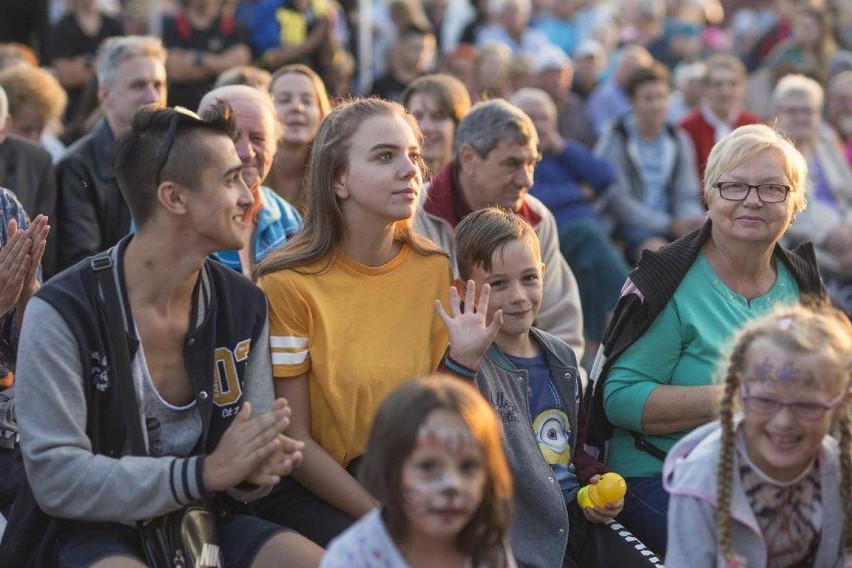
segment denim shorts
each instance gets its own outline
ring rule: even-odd
[[[135,528],[117,523],[103,522],[85,522],[80,521],[63,523],[58,565],[62,568],[87,568],[99,561],[112,556],[127,556],[144,561],[144,554],[138,532]],[[250,565],[261,548],[272,538],[281,532],[290,532],[283,527],[258,518],[246,515],[235,515],[218,519],[218,534],[225,567],[246,567]]]

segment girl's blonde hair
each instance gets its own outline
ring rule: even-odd
[[[733,419],[737,396],[741,387],[740,380],[749,350],[756,340],[762,339],[789,353],[819,353],[833,361],[840,380],[848,389],[852,372],[852,325],[844,313],[829,306],[809,308],[798,305],[778,309],[744,327],[735,338],[724,373],[724,392],[720,407],[720,420],[722,428],[722,445],[718,466],[717,506],[716,517],[720,548],[726,563],[734,560],[735,552],[731,538],[729,513],[734,472],[735,434]],[[842,405],[836,421],[840,431],[841,495],[844,511],[844,547],[847,553],[852,552],[852,516],[849,509],[852,502],[852,437],[850,426],[849,407]]]
[[[285,269],[299,269],[325,258],[328,262],[312,273],[319,273],[328,269],[333,261],[333,254],[339,250],[346,228],[339,202],[333,188],[334,181],[347,170],[351,139],[364,120],[378,116],[400,116],[409,124],[419,143],[422,143],[422,135],[416,121],[400,104],[375,98],[350,100],[337,105],[321,123],[311,149],[305,180],[305,207],[304,224],[301,230],[280,249],[269,255],[254,268],[253,275],[255,280],[266,274]],[[394,229],[394,240],[408,244],[416,253],[425,256],[440,254],[446,256],[446,252],[427,239],[417,234],[413,228],[413,219],[396,221]]]
[[[397,542],[404,540],[408,531],[408,519],[404,510],[404,499],[401,484],[402,465],[414,450],[420,428],[432,411],[445,410],[458,414],[482,448],[487,477],[482,501],[471,519],[456,538],[456,548],[471,558],[471,566],[508,567],[504,543],[510,524],[513,491],[511,474],[503,450],[501,428],[493,408],[473,386],[450,376],[434,375],[409,381],[389,395],[379,408],[373,424],[365,453],[359,468],[359,479],[364,486],[382,505],[382,514],[389,531]]]

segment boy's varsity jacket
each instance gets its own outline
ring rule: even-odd
[[[273,398],[266,301],[262,292],[242,276],[216,262],[205,260],[193,293],[189,329],[184,344],[184,360],[202,419],[202,434],[190,457],[123,457],[126,435],[117,381],[127,379],[114,374],[111,342],[120,339],[109,336],[104,302],[100,295],[97,276],[87,259],[52,279],[39,291],[28,307],[19,356],[17,406],[24,460],[32,493],[43,512],[52,517],[91,521],[131,522],[163,515],[205,495],[201,477],[202,456],[213,451],[244,401],[251,401],[254,416],[269,410]],[[119,284],[136,392],[141,392],[141,362],[138,358],[138,341],[124,282],[123,257],[131,234],[110,250],[112,276]],[[250,492],[231,491],[233,498],[253,500],[269,488],[259,488]],[[39,516],[33,511],[19,511],[17,503],[9,527],[13,527],[19,513],[32,521]],[[26,527],[18,526],[24,536],[33,537]],[[6,558],[5,541],[0,559]]]
[[[698,428],[679,441],[671,450],[664,464],[663,485],[671,495],[668,516],[668,543],[666,557],[666,566],[698,568],[725,567],[718,541],[716,514],[717,508],[718,467],[721,446],[721,430],[719,421]],[[839,447],[835,440],[827,435],[823,440],[817,463],[819,468],[822,499],[822,530],[813,566],[823,568],[840,568],[844,566],[843,547],[843,504],[840,498],[840,476]],[[765,541],[738,474],[734,473],[731,500],[731,538],[736,554],[746,561],[741,568],[762,568],[767,566],[767,553]],[[735,449],[732,472],[738,471],[738,455]]]
[[[529,383],[527,370],[518,370],[496,345],[492,345],[482,361],[475,377],[476,387],[492,405],[502,422],[506,455],[513,474],[515,487],[515,516],[510,537],[511,546],[519,565],[524,567],[547,568],[562,566],[570,528],[566,504],[558,481],[542,454],[531,423],[528,394]],[[576,452],[577,444],[583,442],[583,433],[577,430],[579,401],[582,394],[577,363],[574,353],[564,342],[552,335],[532,327],[530,332],[546,355],[552,378],[568,414],[570,426],[570,446],[578,480],[587,481],[592,475],[607,471],[603,465],[587,457],[584,451]],[[588,458],[577,464],[576,457]]]
[[[543,298],[540,311],[536,319],[536,326],[555,335],[567,343],[581,359],[584,351],[585,342],[583,334],[581,306],[578,287],[575,277],[560,251],[556,223],[552,214],[543,203],[530,195],[526,195],[517,213],[532,225],[540,241],[542,260],[546,267],[543,280]],[[433,241],[450,254],[454,273],[457,277],[457,267],[454,246],[454,228],[469,211],[464,211],[456,164],[454,160],[441,172],[433,178],[431,183],[422,193],[422,198],[415,217],[415,227],[419,232]]]

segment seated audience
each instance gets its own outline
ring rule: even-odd
[[[56,185],[50,154],[42,147],[25,139],[12,135],[8,127],[13,123],[9,116],[10,106],[20,104],[21,85],[12,85],[13,103],[9,101],[3,86],[4,78],[8,79],[16,74],[8,75],[9,71],[38,68],[19,65],[5,71],[0,71],[0,184],[15,194],[15,203],[20,202],[23,210],[45,215],[55,225],[56,202],[57,198]],[[56,272],[56,248],[57,244],[55,236],[50,236],[47,241],[46,250],[41,257],[44,278],[48,278]]]
[[[798,306],[779,310],[748,325],[737,336],[722,375],[725,391],[719,409],[720,419],[695,430],[677,444],[665,461],[665,488],[671,492],[666,563],[672,566],[710,567],[737,564],[752,566],[844,566],[852,553],[852,544],[845,538],[852,530],[852,518],[845,512],[852,472],[848,467],[850,458],[849,390],[852,373],[852,327],[847,316],[836,310],[811,310]]]
[[[68,106],[65,116],[67,123],[77,119],[81,101],[85,88],[95,81],[95,64],[97,51],[102,42],[108,38],[123,35],[123,28],[121,22],[101,11],[96,0],[71,0],[68,4],[68,12],[53,28],[51,36],[51,55],[50,64],[55,69],[59,82],[68,93]]]
[[[438,244],[454,258],[453,230],[470,213],[489,205],[511,209],[526,219],[534,228],[541,243],[543,263],[548,267],[544,274],[542,306],[536,319],[536,326],[558,337],[569,345],[580,360],[584,351],[583,324],[578,287],[574,275],[560,252],[557,228],[553,214],[536,198],[528,194],[539,157],[539,140],[532,122],[524,112],[504,100],[493,100],[475,105],[459,124],[454,144],[454,159],[441,172],[434,176],[417,212],[416,223],[418,230]]]
[[[233,67],[249,64],[251,57],[246,30],[241,23],[221,12],[221,2],[208,0],[185,0],[184,6],[173,15],[165,16],[163,21],[162,40],[168,52],[166,65],[168,80],[169,105],[196,109],[202,97],[212,86],[219,74]]]
[[[370,98],[339,104],[321,123],[307,169],[305,221],[301,231],[260,263],[254,272],[269,301],[273,372],[276,393],[290,401],[295,413],[288,433],[305,442],[304,463],[254,509],[261,517],[291,527],[323,546],[377,506],[377,500],[352,476],[366,447],[368,431],[381,401],[403,382],[435,371],[446,355],[462,366],[476,365],[471,350],[479,355],[491,339],[476,313],[464,318],[449,334],[436,313],[435,300],[447,301],[452,272],[445,252],[413,230],[412,222],[423,185],[423,168],[417,122],[397,103]]]
[[[608,440],[607,466],[625,476],[628,489],[620,521],[656,553],[665,554],[668,496],[661,482],[663,459],[675,443],[694,429],[715,419],[724,388],[712,381],[723,348],[741,325],[778,305],[814,300],[824,301],[826,296],[810,245],[791,252],[778,246],[794,216],[802,211],[806,202],[807,162],[784,136],[764,125],[746,125],[735,130],[714,147],[709,157],[702,193],[709,210],[706,225],[656,252],[646,251],[628,279],[593,368],[587,439],[590,445],[602,448]]]
[[[276,71],[268,88],[273,100],[278,122],[282,130],[278,140],[277,149],[267,183],[276,193],[300,211],[304,211],[305,199],[303,192],[304,178],[311,146],[316,135],[320,123],[331,110],[329,98],[321,78],[309,68],[301,64],[286,65]]]
[[[830,81],[826,90],[826,121],[836,132],[840,139],[848,162],[852,166],[852,71],[844,71],[834,76]]]
[[[417,77],[430,70],[435,53],[435,36],[431,30],[412,24],[400,31],[389,54],[387,73],[377,78],[370,89],[371,93],[387,100],[399,101],[405,88]]]
[[[389,395],[378,410],[359,475],[365,487],[377,498],[379,505],[333,542],[322,561],[321,568],[368,568],[380,564],[392,567],[415,566],[486,566],[490,568],[517,568],[512,553],[507,546],[506,538],[511,518],[512,479],[501,442],[500,426],[489,406],[471,386],[454,377],[433,376],[408,382]]]
[[[225,265],[250,277],[252,268],[270,253],[283,245],[301,227],[301,218],[297,210],[271,189],[261,184],[271,170],[280,131],[271,98],[266,92],[243,85],[235,85],[214,89],[205,95],[199,107],[199,114],[203,117],[222,103],[227,103],[231,108],[235,122],[234,144],[242,164],[241,177],[253,195],[253,203],[240,220],[243,226],[243,246],[237,249],[218,251],[211,256]]]
[[[730,55],[718,54],[705,60],[706,68],[704,96],[701,106],[688,114],[680,121],[680,126],[690,135],[695,151],[698,175],[703,175],[707,159],[714,144],[726,136],[737,127],[762,122],[760,117],[746,111],[742,107],[746,83],[746,71],[740,60]]]
[[[115,172],[137,224],[137,231],[94,261],[81,263],[49,282],[27,306],[19,354],[16,404],[29,490],[15,505],[9,527],[18,537],[4,539],[5,553],[16,552],[16,562],[37,550],[65,565],[146,566],[138,522],[158,518],[205,498],[214,515],[223,563],[238,566],[267,566],[285,557],[294,566],[317,566],[322,550],[293,532],[250,515],[223,514],[239,501],[253,501],[290,473],[300,460],[302,444],[283,435],[291,417],[287,401],[274,398],[271,379],[266,298],[244,277],[206,258],[212,251],[243,246],[242,225],[236,218],[252,206],[252,195],[240,177],[241,164],[232,141],[232,119],[224,106],[219,116],[206,122],[176,110],[141,110],[116,144]],[[127,294],[115,290],[116,309],[127,316],[127,337],[109,336],[105,285],[120,286]],[[145,429],[131,438],[125,408],[138,408],[136,419]],[[117,372],[116,348],[131,351],[127,376]],[[122,400],[120,381],[129,381],[138,401]]]
[[[614,245],[604,227],[605,223],[598,214],[601,202],[605,201],[607,192],[616,181],[616,174],[607,161],[592,154],[590,150],[578,142],[562,138],[556,129],[556,108],[547,93],[537,89],[525,89],[513,94],[512,101],[532,119],[539,137],[542,158],[536,168],[535,181],[529,192],[541,200],[553,214],[557,225],[560,250],[577,278],[583,314],[585,336],[589,343],[589,354],[593,356],[602,337],[609,315],[614,307],[628,271],[622,252]]]
[[[685,132],[667,120],[670,89],[668,72],[662,64],[656,63],[649,67],[638,69],[630,78],[627,87],[632,110],[611,124],[601,137],[595,152],[610,162],[617,172],[618,182],[609,193],[606,209],[615,221],[615,238],[624,241],[629,258],[638,259],[644,249],[654,250],[700,227],[703,222],[703,209],[699,200],[699,180],[692,143]]]
[[[592,148],[597,140],[597,134],[585,110],[585,103],[579,96],[571,90],[574,74],[574,69],[572,60],[557,48],[549,48],[536,55],[533,66],[535,73],[535,86],[546,92],[552,100],[557,112],[558,133],[564,138],[574,140]]]
[[[431,74],[415,79],[403,92],[401,102],[416,119],[424,137],[422,154],[430,175],[435,175],[442,171],[452,159],[456,127],[471,108],[470,98],[464,84],[450,75],[442,74]]]
[[[130,231],[131,216],[112,169],[112,151],[115,139],[130,130],[130,122],[134,112],[142,105],[164,106],[166,102],[166,77],[165,66],[166,54],[159,39],[142,36],[124,36],[107,39],[99,50],[96,66],[99,86],[98,98],[103,115],[93,130],[70,147],[56,169],[58,192],[57,215],[55,221],[58,227],[58,269],[64,269],[86,257],[111,247]]]
[[[631,110],[631,101],[627,88],[629,80],[636,70],[651,65],[653,59],[645,47],[637,44],[632,44],[622,48],[617,56],[618,62],[612,77],[597,85],[586,100],[586,112],[597,134],[601,135],[610,123],[618,119]]]
[[[17,65],[10,68],[0,70],[0,88],[5,89],[9,102],[9,112],[7,129],[10,134],[26,139],[43,147],[49,152],[54,163],[58,162],[66,148],[56,135],[62,131],[62,120],[68,100],[66,92],[52,74],[44,69],[27,65]]]
[[[797,215],[788,233],[789,242],[796,245],[811,240],[816,248],[818,262],[832,298],[838,306],[852,314],[852,184],[852,170],[836,143],[836,136],[822,121],[823,91],[818,82],[801,75],[789,75],[781,80],[774,91],[771,104],[774,112],[777,128],[788,135],[808,161],[809,167],[808,185],[811,190],[806,210]]]

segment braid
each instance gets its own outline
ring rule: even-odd
[[[841,500],[844,511],[844,525],[843,532],[845,553],[852,554],[852,446],[852,425],[850,420],[849,409],[845,407],[839,419],[840,439],[840,454],[841,476],[840,484]]]
[[[722,429],[721,447],[717,475],[717,507],[716,516],[718,540],[724,560],[726,565],[734,560],[735,551],[731,540],[729,515],[733,478],[734,442],[733,409],[735,396],[739,388],[739,381],[738,372],[742,368],[748,346],[751,338],[747,338],[738,344],[731,356],[727,371],[723,396],[720,405],[720,421]]]

